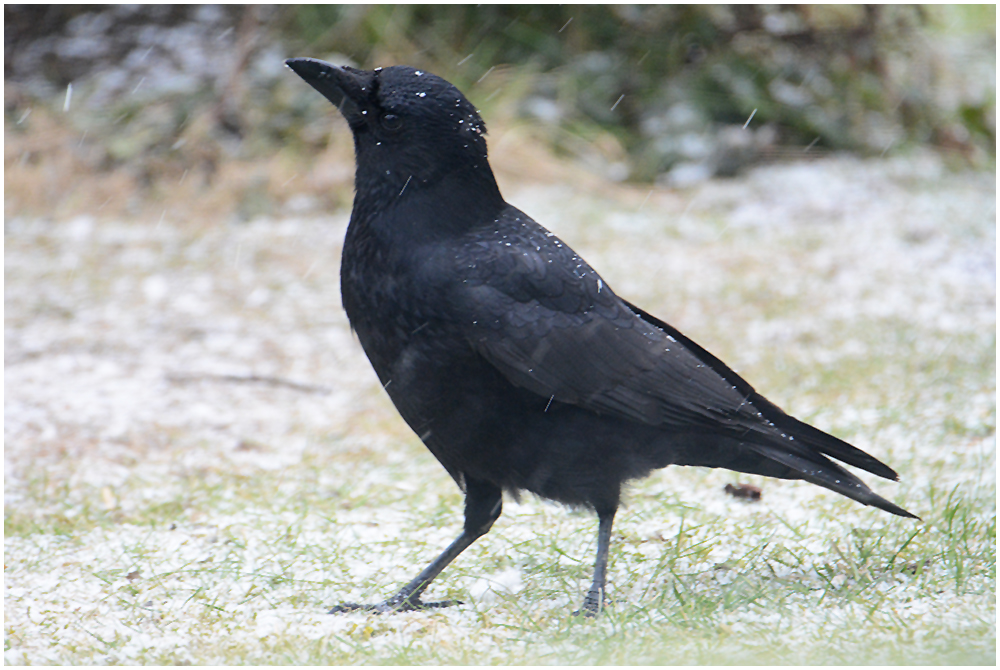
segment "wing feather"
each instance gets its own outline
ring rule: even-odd
[[[512,383],[542,397],[650,425],[676,426],[687,430],[697,426],[728,427],[734,434],[784,451],[790,459],[816,462],[818,451],[891,480],[898,478],[895,472],[872,456],[789,415],[755,391],[752,386],[722,362],[670,326],[618,297],[589,265],[553,235],[526,216],[511,208],[523,225],[516,234],[509,229],[496,241],[479,241],[465,281],[453,291],[452,302],[462,315],[474,314],[466,335],[474,348]],[[462,263],[461,249],[454,256]]]
[[[521,239],[509,240],[510,232],[490,245],[477,245],[475,262],[465,263],[467,279],[453,288],[451,303],[467,320],[467,336],[472,346],[512,383],[544,397],[652,425],[675,424],[680,426],[731,424],[736,429],[753,430],[759,422],[759,413],[739,390],[674,337],[639,316],[607,286],[594,270],[550,233],[536,225],[525,225]]]

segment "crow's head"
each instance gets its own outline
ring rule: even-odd
[[[354,135],[359,181],[375,180],[392,185],[414,182],[410,186],[432,183],[455,171],[478,173],[489,172],[484,124],[476,109],[454,85],[435,75],[409,66],[395,66],[366,71],[307,58],[296,58],[285,61],[288,66],[336,106],[346,119]]]

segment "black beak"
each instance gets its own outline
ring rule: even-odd
[[[309,58],[294,58],[285,60],[285,64],[338,108],[352,128],[364,122],[362,111],[366,109],[375,84],[375,76],[373,72],[342,66],[337,66],[320,60]]]

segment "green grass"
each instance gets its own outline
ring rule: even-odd
[[[721,483],[734,477],[717,472],[688,470],[651,477],[634,487],[616,528],[611,559],[610,605],[598,622],[571,617],[589,577],[596,523],[591,517],[534,501],[512,506],[490,534],[463,555],[430,590],[433,598],[460,598],[468,604],[446,611],[381,617],[359,614],[334,617],[322,613],[339,600],[375,601],[387,596],[446,543],[460,523],[461,496],[414,443],[409,446],[432,484],[404,497],[395,484],[412,475],[412,463],[371,465],[385,470],[390,483],[348,492],[348,499],[319,495],[307,483],[319,464],[314,457],[282,472],[220,479],[193,476],[178,483],[186,502],[181,506],[153,505],[116,518],[95,504],[82,507],[70,528],[58,520],[43,520],[36,528],[7,519],[8,578],[49,573],[96,598],[97,609],[60,610],[58,592],[26,622],[5,624],[8,650],[40,629],[75,641],[51,653],[76,662],[185,663],[591,663],[832,663],[990,663],[993,655],[991,606],[995,581],[995,523],[989,489],[937,488],[911,493],[922,501],[923,523],[900,520],[831,496],[807,501],[814,513],[798,519],[780,507],[733,503],[736,520],[706,510],[691,494],[722,499]],[[513,568],[521,571],[523,590],[488,602],[469,600],[474,581]],[[768,499],[808,487],[758,479]],[[672,492],[663,479],[682,485],[688,495]],[[149,649],[135,647],[134,639],[150,640]]]
[[[812,534],[808,526],[769,519],[754,520],[734,538],[702,511],[688,509],[678,533],[661,541],[635,532],[635,513],[624,514],[612,556],[612,604],[597,623],[569,616],[587,578],[589,553],[570,556],[559,551],[580,534],[591,534],[594,523],[585,517],[564,520],[535,518],[519,521],[532,527],[525,540],[511,542],[502,526],[456,563],[433,589],[435,596],[469,598],[459,585],[512,564],[522,566],[525,590],[488,604],[471,603],[446,613],[413,613],[393,617],[321,615],[343,590],[356,588],[362,599],[384,598],[398,583],[377,574],[352,586],[349,571],[340,569],[340,556],[431,556],[437,548],[421,540],[426,526],[419,518],[403,536],[353,546],[306,534],[308,515],[275,524],[280,509],[243,510],[261,523],[199,530],[178,517],[178,529],[139,528],[113,552],[112,566],[81,562],[69,569],[100,594],[101,608],[88,614],[47,614],[32,623],[61,637],[66,633],[86,633],[59,655],[88,663],[123,659],[143,663],[223,662],[274,663],[677,663],[988,663],[992,620],[984,615],[946,623],[946,612],[954,598],[985,608],[992,600],[995,522],[983,520],[978,503],[952,494],[922,528],[886,521],[875,531],[851,531],[816,551],[790,540],[774,541],[774,528],[784,528],[802,539]],[[163,568],[162,536],[177,532],[202,543],[206,557]],[[169,651],[129,648],[130,633],[153,635],[181,634],[188,642]],[[340,579],[290,577],[304,566],[342,575]],[[44,550],[63,557],[76,542],[67,537],[53,545],[47,537]],[[650,501],[639,512],[673,516],[678,512]],[[264,548],[258,567],[248,567],[249,542]],[[711,564],[712,551],[729,550],[736,544],[740,549],[723,563]],[[263,615],[278,623],[276,631],[257,640]],[[106,612],[115,611],[121,629],[107,633]],[[9,648],[23,633],[9,623],[5,632]],[[930,610],[915,616],[905,610],[915,601]],[[933,604],[942,594],[949,594],[939,613]],[[110,533],[78,539],[108,541]],[[639,551],[652,541],[655,552]]]
[[[659,194],[637,215],[645,191],[613,197],[546,191],[513,199],[584,254],[616,291],[673,323],[729,363],[778,405],[882,458],[902,475],[899,484],[864,476],[878,492],[924,518],[921,522],[894,517],[809,485],[700,469],[670,468],[629,486],[612,537],[608,608],[597,621],[572,617],[589,585],[597,525],[594,516],[532,499],[509,501],[493,530],[459,557],[430,588],[428,599],[462,599],[462,607],[390,616],[325,614],[338,602],[375,602],[390,596],[450,542],[461,527],[462,495],[399,419],[349,336],[336,296],[336,263],[313,263],[336,256],[341,232],[327,225],[258,224],[208,229],[99,224],[83,244],[53,226],[34,232],[13,226],[6,245],[7,403],[5,538],[5,661],[9,664],[995,664],[995,313],[976,284],[941,271],[934,258],[977,259],[966,250],[990,242],[992,178],[980,201],[966,196],[976,174],[942,175],[936,185],[942,202],[970,201],[967,215],[935,214],[932,243],[909,240],[906,213],[928,184],[911,176],[887,177],[864,162],[824,172],[824,186],[862,194],[869,183],[902,214],[871,213],[885,228],[836,213],[810,218],[792,208],[785,226],[731,225],[747,192],[769,203],[787,173],[709,186],[692,206],[689,194]],[[221,372],[272,375],[332,389],[326,394],[204,377],[179,384],[171,375]],[[736,480],[763,488],[760,503],[739,502],[722,491]],[[177,295],[154,303],[141,287],[152,276],[163,276]],[[103,434],[117,411],[134,415],[126,430]],[[274,296],[260,305],[247,300],[262,285]],[[182,300],[192,294],[210,306],[202,315]],[[143,264],[126,261],[136,247],[149,251]]]

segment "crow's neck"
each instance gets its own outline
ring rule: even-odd
[[[368,233],[405,243],[416,243],[458,235],[492,221],[506,205],[488,163],[484,160],[480,164],[463,166],[423,179],[413,175],[358,170],[356,174],[355,198],[350,225],[369,229]]]

